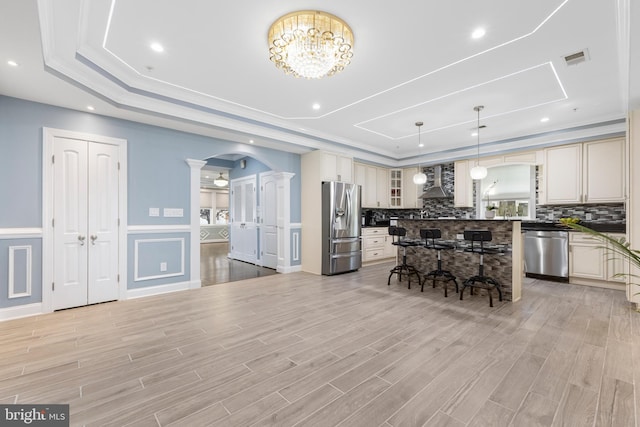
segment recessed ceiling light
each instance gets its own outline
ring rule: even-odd
[[[164,47],[159,43],[155,42],[150,45],[150,46],[153,51],[160,53],[164,51]]]
[[[211,177],[209,175],[205,175],[206,180],[207,179]]]
[[[315,110],[319,110],[321,106],[319,105],[321,104],[315,103],[312,106],[312,108]]]
[[[417,146],[420,148],[424,147],[424,143],[421,143]]]
[[[89,105],[87,107],[88,110],[92,111],[96,110],[95,109],[93,106]]]
[[[541,119],[539,120],[544,123],[544,122],[548,122],[550,119],[548,117],[544,117]]]
[[[475,132],[471,133],[472,138],[473,137],[475,137],[479,134],[476,132]]]
[[[13,67],[17,67],[18,65],[18,63],[12,60],[8,60],[7,63],[9,65]]]
[[[253,144],[254,142],[254,140],[252,139],[248,141],[250,142],[248,143]]]
[[[486,33],[485,29],[483,28],[477,28],[472,32],[471,37],[474,39],[478,39],[483,37]]]

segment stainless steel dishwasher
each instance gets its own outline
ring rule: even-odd
[[[567,231],[538,231],[530,230],[525,232],[524,241],[525,269],[526,276],[568,282],[569,272],[569,263],[568,259],[569,251]]]

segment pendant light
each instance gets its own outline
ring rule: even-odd
[[[423,185],[425,184],[427,180],[427,175],[422,172],[421,168],[421,164],[419,163],[418,173],[414,174],[413,178],[413,182],[417,185]],[[418,145],[421,149],[423,145],[420,140],[420,130],[422,125],[423,127],[423,122],[419,121],[414,124],[418,127],[419,143]]]
[[[219,177],[215,178],[214,183],[217,187],[224,187],[228,185],[228,180],[225,178],[224,177],[222,172],[221,171]]]
[[[470,175],[472,179],[477,180],[481,180],[487,176],[487,171],[486,167],[480,165],[479,162],[480,137],[480,111],[485,107],[480,105],[473,108],[477,113],[477,155],[476,164],[470,171]]]

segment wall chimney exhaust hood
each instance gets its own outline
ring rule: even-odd
[[[441,165],[436,165],[434,168],[434,185],[426,190],[419,198],[424,199],[450,198],[452,196],[445,192],[442,186],[442,169]]]

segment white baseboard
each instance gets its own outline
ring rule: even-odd
[[[178,282],[180,283],[175,283],[164,285],[153,286],[127,290],[127,299],[131,299],[149,296],[162,294],[186,290],[190,289],[192,282]]]
[[[276,270],[279,273],[287,274],[288,273],[298,272],[302,271],[302,266],[300,265],[295,265],[297,266],[281,267],[277,267]]]
[[[191,281],[189,287],[191,289],[196,289],[202,287],[202,283],[201,280],[194,280],[196,281]]]
[[[20,305],[22,306],[9,307],[0,309],[0,321],[2,321],[37,315],[43,314],[43,307],[42,303],[32,303],[34,304]]]

